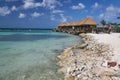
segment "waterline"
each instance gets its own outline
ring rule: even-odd
[[[19,33],[13,32],[10,33],[2,32],[2,34],[0,34],[0,45],[3,45],[1,46],[0,47],[0,80],[62,80],[63,78],[61,74],[57,73],[56,58],[56,57],[59,53],[61,51],[65,48],[69,47],[75,44],[80,44],[80,40],[79,37],[71,35],[60,33],[50,32],[34,33],[36,32],[32,33],[20,32]]]

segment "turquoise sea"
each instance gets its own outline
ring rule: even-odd
[[[63,80],[63,75],[57,72],[57,68],[59,68],[56,66],[57,56],[58,55],[66,48],[71,46],[75,44],[81,44],[81,40],[80,38],[76,36],[63,33],[52,32],[51,30],[41,30],[37,31],[33,30],[35,31],[15,31],[9,32],[11,31],[4,32],[0,32],[0,80]]]

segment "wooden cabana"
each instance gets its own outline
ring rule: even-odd
[[[90,18],[87,18],[78,22],[73,22],[69,23],[59,24],[58,27],[60,30],[60,31],[65,32],[69,32],[67,33],[71,32],[75,33],[76,32],[81,32],[79,33],[85,32],[86,33],[91,32],[96,28],[97,24],[97,22],[96,22]]]
[[[78,24],[75,22],[71,22],[69,25],[69,33],[74,33],[75,31],[75,26]]]
[[[65,24],[63,23],[58,25],[58,29],[61,33],[62,32],[65,30]]]
[[[58,29],[63,32],[68,32],[69,31],[71,27],[70,23],[66,22],[68,23],[63,23],[58,25]]]
[[[77,31],[84,32],[91,32],[95,30],[97,26],[97,22],[96,22],[90,18],[86,18],[85,20],[82,20],[77,23],[77,26],[75,26]]]

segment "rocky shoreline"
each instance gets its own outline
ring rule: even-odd
[[[102,43],[97,42],[97,40],[95,40],[93,36],[85,34],[80,34],[82,35],[79,35],[82,39],[84,43],[81,45],[76,45],[72,47],[66,49],[58,56],[59,60],[57,64],[61,68],[57,71],[63,73],[65,75],[65,79],[63,80],[119,80],[120,78],[120,65],[116,62],[111,60],[112,54],[112,49],[109,45]]]

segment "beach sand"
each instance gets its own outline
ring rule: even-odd
[[[113,33],[109,34],[87,34],[93,36],[98,42],[102,43],[109,44],[113,51],[112,54],[113,54],[112,59],[113,61],[117,61],[118,64],[120,64],[120,33]]]
[[[96,34],[88,33],[86,34],[81,34],[79,35],[82,39],[84,43],[81,45],[74,45],[73,47],[65,49],[58,57],[60,59],[57,64],[61,67],[60,68],[58,71],[63,73],[65,76],[65,80],[120,80],[120,56],[119,52],[120,48],[120,33],[102,34]]]

